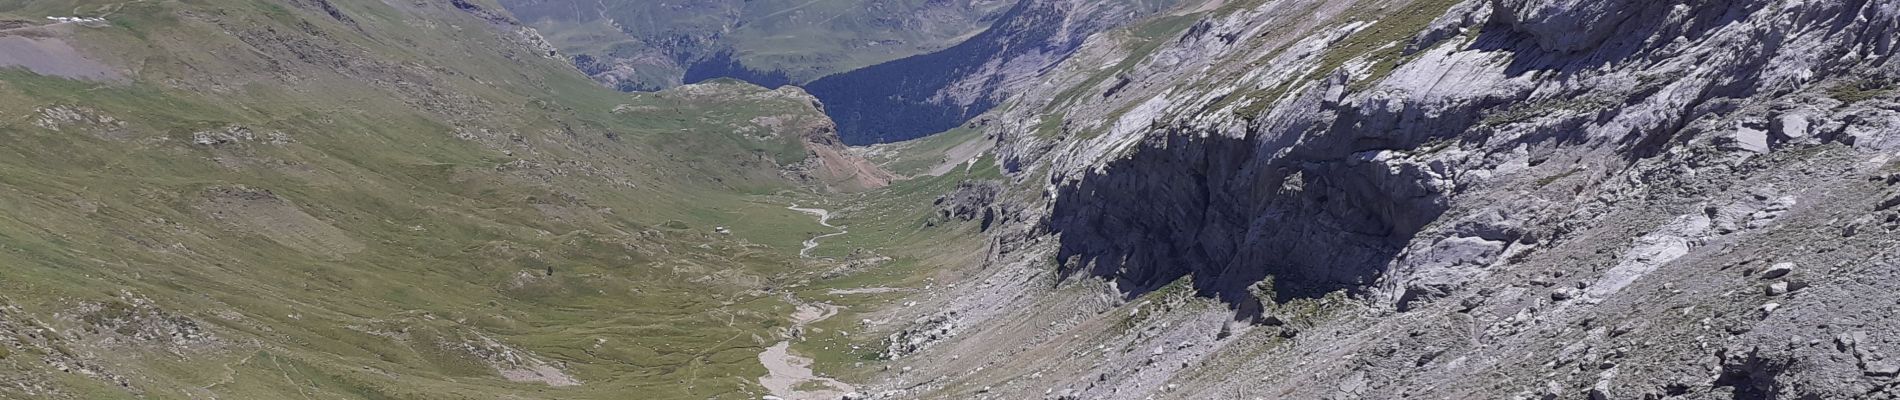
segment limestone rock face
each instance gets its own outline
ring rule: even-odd
[[[841,137],[848,144],[861,145],[908,140],[951,129],[999,105],[1009,96],[1037,84],[1035,77],[1067,59],[1090,37],[1153,14],[1172,4],[1175,0],[1115,1],[1089,0],[1023,0],[1003,12],[989,28],[949,48],[820,78],[805,84],[812,93],[826,102],[828,115],[838,122]]]
[[[938,207],[939,217],[946,219],[952,218],[965,221],[969,221],[981,219],[981,226],[985,231],[996,221],[998,212],[993,206],[1004,188],[1001,182],[991,181],[966,181],[958,184],[955,190],[936,199],[934,203]]]
[[[1535,39],[1540,47],[1546,50],[1562,52],[1574,52],[1592,49],[1624,28],[1624,24],[1640,22],[1634,20],[1641,14],[1652,14],[1667,8],[1669,3],[1638,0],[1491,0],[1496,20]]]
[[[1158,44],[1109,34],[1091,41],[988,117],[999,163],[1013,179],[1000,201],[1035,223],[998,228],[977,280],[1021,283],[961,289],[959,335],[932,347],[960,352],[1052,346],[1074,358],[1008,361],[994,371],[927,382],[894,379],[912,395],[943,387],[990,387],[1005,398],[1074,391],[1082,398],[1421,398],[1847,398],[1894,395],[1888,355],[1851,356],[1817,341],[1854,328],[1900,333],[1899,303],[1885,241],[1900,240],[1893,152],[1900,147],[1900,102],[1895,101],[1894,33],[1900,30],[1900,2],[1771,0],[1687,1],[1470,0],[1461,2],[1277,2],[1209,11]],[[931,378],[935,350],[907,356]],[[1202,344],[1154,356],[1143,350],[1187,342]]]

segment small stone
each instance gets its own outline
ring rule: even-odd
[[[1081,400],[1081,391],[1074,389],[1065,389],[1055,398],[1058,400]]]
[[[1738,125],[1733,132],[1724,138],[1722,145],[1723,149],[1763,154],[1767,153],[1771,150],[1767,139],[1768,135],[1766,131],[1747,126]]]
[[[1357,395],[1365,392],[1370,384],[1369,379],[1363,371],[1347,376],[1339,382],[1337,389],[1342,393]]]
[[[1789,286],[1787,282],[1776,282],[1766,286],[1766,294],[1769,296],[1780,296],[1788,292]]]
[[[1624,335],[1634,331],[1636,328],[1635,323],[1626,321],[1617,325],[1608,332],[1611,337],[1616,337]]]
[[[1777,303],[1768,303],[1759,308],[1764,314],[1768,314],[1772,313],[1777,310],[1781,306]]]
[[[1848,333],[1840,333],[1842,334],[1837,334],[1835,338],[1836,350],[1842,352],[1847,352],[1853,349],[1858,343],[1857,338],[1855,335]]]
[[[1891,360],[1882,360],[1884,361],[1866,362],[1863,367],[1865,375],[1876,377],[1893,377],[1900,374],[1900,363],[1896,363]]]
[[[1611,400],[1613,398],[1609,391],[1608,382],[1600,382],[1592,387],[1588,395],[1590,400]]]
[[[1477,308],[1483,304],[1484,299],[1477,296],[1473,296],[1471,297],[1467,297],[1460,301],[1460,308],[1458,311],[1462,313],[1467,313]]]
[[[1762,272],[1761,279],[1776,279],[1787,275],[1792,272],[1795,267],[1795,264],[1790,262],[1783,262],[1774,264]]]

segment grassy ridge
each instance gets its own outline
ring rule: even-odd
[[[741,133],[756,117],[803,113],[805,102],[734,82],[632,97],[598,87],[516,42],[509,27],[445,3],[331,2],[348,20],[332,17],[314,2],[216,1],[0,5],[3,17],[26,20],[103,9],[110,26],[75,29],[63,39],[132,74],[127,82],[85,82],[0,69],[0,122],[0,307],[0,349],[0,397],[460,398],[551,397],[757,398],[758,352],[773,341],[791,307],[767,290],[810,270],[796,255],[799,242],[821,228],[772,194],[796,188],[777,175],[777,166],[803,160],[795,137]],[[498,371],[544,366],[582,383],[575,387],[508,381]],[[714,226],[734,226],[732,236],[712,233]]]

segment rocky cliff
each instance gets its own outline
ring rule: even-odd
[[[1114,34],[1098,35],[985,118],[1013,187],[990,210],[1018,223],[995,231],[983,271],[931,306],[946,309],[919,329],[957,328],[953,338],[906,343],[899,362],[912,367],[881,379],[887,395],[1094,398],[1893,398],[1900,395],[1894,356],[1880,350],[1900,345],[1900,296],[1894,291],[1895,181],[1900,106],[1892,89],[1900,3],[1885,1],[1718,0],[1669,2],[1533,0],[1299,1],[1190,3]]]
[[[626,91],[647,91],[722,78],[737,79],[768,87],[801,85],[825,102],[846,143],[861,145],[909,140],[949,130],[993,108],[1002,100],[1028,86],[1047,69],[1063,61],[1088,38],[1168,9],[1176,0],[1075,1],[1067,0],[855,1],[851,0],[659,3],[637,2],[609,3],[554,0],[510,0],[501,4],[553,38],[552,42],[571,55],[575,67],[604,84]]]
[[[995,107],[1003,99],[1033,82],[1042,72],[1067,58],[1086,38],[1156,12],[1172,4],[1172,0],[1143,1],[1135,0],[1097,1],[1052,0],[1024,0],[1004,12],[989,29],[945,50],[900,59],[830,76],[811,82],[805,86],[816,96],[824,100],[846,143],[860,145],[908,140],[948,130]]]

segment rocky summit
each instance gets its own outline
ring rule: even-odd
[[[0,398],[617,399],[1900,399],[1900,0],[1313,0],[599,1],[533,0],[73,0],[0,3],[0,302]]]

